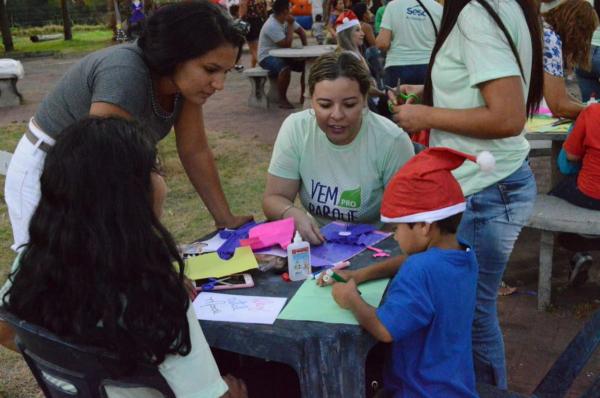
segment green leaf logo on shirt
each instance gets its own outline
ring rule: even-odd
[[[356,209],[361,206],[361,189],[359,186],[357,189],[345,191],[341,193],[340,200],[337,206],[342,207]]]

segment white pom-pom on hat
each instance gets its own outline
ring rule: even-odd
[[[494,156],[488,151],[481,151],[477,156],[476,161],[480,168],[483,172],[488,172],[488,173],[494,170],[495,169],[496,161]]]
[[[348,17],[346,17],[343,19],[343,23],[348,23],[350,21]]]

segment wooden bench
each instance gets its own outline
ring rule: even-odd
[[[590,210],[573,205],[566,201],[550,195],[540,194],[537,198],[532,216],[529,221],[528,226],[541,231],[539,259],[538,300],[538,310],[543,310],[550,304],[552,267],[554,244],[554,234],[560,232],[593,235],[600,235],[600,211]]]
[[[267,109],[272,104],[277,104],[279,101],[279,95],[277,87],[277,76],[270,77],[267,70],[260,67],[254,67],[256,68],[245,69],[243,73],[249,80],[251,84],[251,92],[248,99],[248,105],[251,107],[255,107]],[[269,88],[268,92],[265,92],[265,85],[268,78],[269,82]]]
[[[0,59],[0,107],[9,106],[15,106],[20,105],[22,101],[22,97],[17,88],[17,81],[24,76],[24,70],[21,62],[11,59]]]

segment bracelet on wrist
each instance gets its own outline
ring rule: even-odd
[[[284,208],[285,209],[281,212],[280,219],[283,219],[285,215],[285,213],[289,210],[296,207],[295,206],[294,204],[293,204],[291,204]]]

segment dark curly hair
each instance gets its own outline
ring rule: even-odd
[[[591,69],[591,42],[592,36],[599,23],[598,16],[590,3],[585,0],[565,0],[563,3],[543,14],[544,21],[550,25],[562,40],[562,48],[563,60],[565,68],[579,67],[586,70]]]
[[[173,239],[157,218],[153,210],[151,173],[156,170],[156,144],[151,135],[136,123],[117,118],[86,118],[65,129],[47,155],[41,178],[41,200],[31,220],[29,230],[30,240],[20,255],[18,271],[9,276],[12,286],[2,299],[7,309],[22,319],[41,326],[70,341],[102,347],[115,352],[130,364],[142,360],[158,364],[169,354],[187,355],[191,348],[186,312],[190,303],[183,284],[183,264]],[[173,266],[174,261],[179,264],[179,273]]]
[[[245,40],[243,32],[234,22],[224,9],[207,0],[169,4],[160,8],[149,18],[137,44],[142,49],[145,62],[151,70],[161,76],[168,76],[173,74],[176,66],[183,62],[203,55],[225,44],[230,44],[238,49],[238,60]]]

